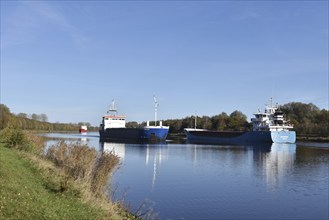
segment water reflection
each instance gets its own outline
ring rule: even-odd
[[[220,158],[221,162],[225,164],[232,162],[235,164],[244,164],[247,166],[246,158],[251,158],[250,153],[252,151],[252,162],[253,160],[255,171],[256,169],[255,176],[264,175],[266,183],[268,188],[272,190],[276,189],[279,183],[287,174],[291,173],[294,168],[294,162],[296,158],[296,144],[282,144],[274,143],[272,144],[263,145],[243,146],[220,146],[194,145],[194,149],[192,152],[194,165],[196,165],[198,160],[216,160],[216,158]],[[207,153],[206,151],[211,151]],[[204,155],[206,152],[206,156]]]
[[[153,191],[155,187],[156,183],[157,176],[157,172],[160,167],[164,161],[165,162],[167,159],[167,150],[166,145],[156,146],[158,145],[146,145],[146,150],[145,165],[148,166],[150,162],[153,167],[152,174],[153,172],[152,179],[151,190]]]
[[[279,144],[273,143],[271,147],[271,151],[269,153],[265,154],[265,157],[263,157],[262,168],[265,172],[266,176],[266,181],[267,185],[272,191],[276,189],[281,181],[284,179],[285,175],[289,175],[292,171],[294,167],[294,163],[296,155],[296,144]]]
[[[156,145],[148,144],[140,145],[106,142],[100,142],[100,151],[112,152],[120,157],[121,161],[125,161],[125,154],[138,156],[139,158],[143,158],[145,167],[152,167],[152,180],[151,189],[154,190],[159,169],[160,169],[163,163],[170,162],[171,157],[183,157],[183,161],[191,161],[194,168],[195,167],[205,166],[203,164],[209,164],[213,167],[220,166],[228,166],[231,168],[243,166],[244,163],[248,167],[248,160],[253,162],[257,177],[260,173],[263,175],[267,185],[270,189],[274,190],[282,178],[293,169],[296,156],[296,144],[274,144],[246,146],[216,145],[209,145],[187,144],[186,145],[176,144],[166,145],[168,144]],[[180,170],[179,166],[176,170]]]
[[[125,144],[121,143],[116,143],[104,142],[100,142],[100,151],[105,152],[111,152],[119,157],[121,161],[124,161],[125,155]]]
[[[144,158],[146,168],[147,166],[151,166],[153,168],[152,171],[152,178],[151,189],[153,190],[156,184],[157,174],[157,170],[161,165],[167,158],[167,145],[165,144],[139,144],[141,145],[128,144],[113,142],[100,142],[100,151],[105,152],[111,152],[118,156],[122,163],[125,159],[125,155],[126,149],[127,149],[129,153],[136,154],[137,151],[139,153],[136,155],[143,156]]]
[[[88,136],[87,132],[82,132],[84,133],[80,133],[80,142],[84,144],[87,144],[88,142],[87,134]]]
[[[87,145],[91,147],[95,147],[94,143],[95,139],[96,136],[92,133],[79,133],[75,134],[67,133],[40,133],[39,136],[45,137],[49,140],[47,140],[45,150],[46,150],[51,146],[56,144],[60,141],[64,141],[69,144],[78,143]]]
[[[305,219],[328,219],[328,198],[329,148],[324,147],[308,146],[297,144],[241,145],[240,146],[222,145],[176,144],[171,143],[163,144],[140,144],[99,142],[99,136],[91,137],[88,133],[87,137],[88,145],[95,146],[101,151],[112,151],[121,158],[121,166],[113,176],[112,184],[118,185],[116,197],[121,198],[126,195],[125,201],[135,210],[146,200],[154,202],[154,211],[159,213],[159,219],[175,219],[179,218],[192,219]],[[85,138],[80,136],[72,136],[76,138]]]

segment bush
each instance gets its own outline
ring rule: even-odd
[[[102,195],[102,191],[107,182],[109,178],[109,177],[119,163],[119,158],[115,155],[112,153],[104,152],[102,153],[101,153],[96,162],[95,166],[92,180],[91,185],[91,190],[95,193],[99,193],[97,194]]]
[[[61,177],[60,187],[61,191],[65,191],[69,188],[71,180],[82,182],[96,195],[103,195],[103,190],[111,173],[112,173],[119,163],[119,158],[115,155],[111,153],[103,153],[99,154],[95,149],[79,143],[73,143],[69,144],[64,141],[61,141],[54,145],[49,148],[46,154],[47,158],[54,162],[60,169],[62,173],[62,179]]]
[[[31,133],[25,132],[19,129],[16,129],[8,127],[0,131],[0,138],[2,142],[7,143],[9,147],[14,148],[28,152],[32,153],[39,154],[43,153],[45,144],[44,145],[44,140],[36,135]]]
[[[10,147],[14,148],[19,146],[20,145],[24,144],[26,141],[25,135],[24,134],[22,130],[10,128],[8,127],[2,130],[1,129],[0,135],[1,141],[7,143],[9,146]]]
[[[30,132],[25,132],[25,142],[22,147],[24,149],[21,149],[35,154],[40,155],[44,154],[45,148],[45,142],[44,138],[41,137],[34,134]]]

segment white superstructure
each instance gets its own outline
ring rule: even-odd
[[[266,106],[265,110],[263,113],[259,111],[253,115],[256,117],[251,119],[253,127],[253,131],[288,131],[293,128],[293,125],[288,122],[284,117],[284,113],[280,110],[278,105],[273,105],[272,101],[272,97],[270,100],[270,104]]]
[[[116,115],[117,111],[116,107],[115,106],[115,102],[116,101],[112,100],[112,104],[110,108],[110,110],[108,110],[106,115],[103,116],[102,122],[102,126],[104,126],[104,130],[108,128],[125,128],[126,126],[126,120],[125,122],[126,116],[122,115]]]
[[[155,119],[154,120],[154,126],[150,125],[150,121],[147,121],[147,123],[145,127],[143,128],[148,129],[165,129],[169,130],[169,126],[163,126],[163,123],[160,119],[159,124],[158,126],[157,123],[157,112],[159,104],[155,96],[153,96],[154,104]]]

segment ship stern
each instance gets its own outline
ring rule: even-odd
[[[271,138],[274,144],[275,143],[295,143],[296,141],[296,132],[294,131],[271,131]]]
[[[161,141],[165,141],[167,137],[169,129],[169,127],[167,126],[147,126],[145,127],[144,128],[144,139],[148,141],[156,142]]]

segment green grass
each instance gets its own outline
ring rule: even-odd
[[[49,176],[46,175],[42,172],[29,160],[23,157],[21,153],[16,150],[4,147],[4,144],[0,143],[0,219],[104,219],[108,216],[104,210],[95,206],[90,205],[83,203],[73,192],[60,193],[56,186]]]

